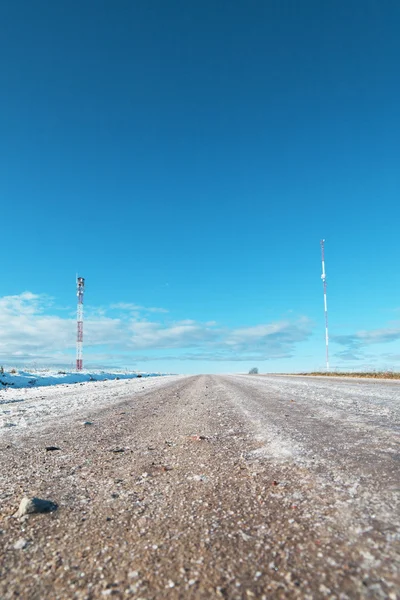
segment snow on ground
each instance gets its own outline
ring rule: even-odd
[[[258,439],[263,445],[252,453],[257,457],[290,458],[295,464],[317,473],[321,486],[329,485],[334,493],[341,494],[341,488],[346,488],[351,497],[345,500],[343,516],[350,526],[353,508],[363,512],[365,519],[374,518],[390,524],[394,514],[400,515],[399,476],[400,380],[355,380],[324,377],[235,375],[226,377],[227,383],[231,383],[231,399],[251,421]],[[399,533],[388,527],[384,530],[390,535]]]
[[[125,398],[134,396],[166,385],[183,377],[179,375],[171,375],[156,377],[144,377],[139,378],[131,374],[130,378],[122,379],[122,375],[118,374],[119,379],[115,380],[115,373],[113,380],[102,381],[96,380],[88,380],[77,383],[72,383],[53,385],[48,384],[44,387],[19,388],[3,387],[0,391],[0,437],[18,434],[33,428],[35,429],[49,424],[56,419],[71,417],[84,421],[93,419],[95,412],[99,409],[121,401]]]
[[[72,371],[56,371],[45,369],[41,370],[21,371],[12,370],[0,372],[0,388],[26,388],[54,385],[78,383],[89,381],[102,381],[110,379],[131,379],[137,377],[150,377],[159,375],[161,374],[149,373],[123,372],[115,371],[111,372],[101,371],[89,371],[85,370],[80,372]]]
[[[358,419],[362,416],[374,418],[381,417],[386,418],[399,411],[400,387],[400,380],[358,379],[351,378],[315,377],[267,375],[237,375],[249,384],[254,381],[255,386],[264,385],[269,392],[274,392],[283,396],[293,394],[297,401],[314,402],[314,408],[323,411],[327,418],[336,416],[340,410],[345,411],[348,419]]]

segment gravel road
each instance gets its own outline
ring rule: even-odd
[[[114,598],[156,599],[160,598],[305,599],[400,598],[400,485],[399,466],[400,390],[399,383],[302,377],[226,375],[172,378],[133,390],[113,395],[108,388],[97,387],[99,402],[79,405],[83,387],[69,386],[68,395],[75,412],[65,411],[60,400],[59,419],[49,396],[52,416],[38,425],[38,410],[31,408],[36,418],[22,427],[3,427],[0,431],[0,599],[48,600]],[[23,496],[36,496],[58,504],[55,512],[14,518]],[[43,395],[37,398],[43,408],[47,403]]]

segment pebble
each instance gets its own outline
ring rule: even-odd
[[[25,497],[21,500],[19,508],[15,516],[18,517],[22,517],[29,514],[51,512],[57,509],[57,504],[53,503],[52,501],[40,499],[36,497]]]
[[[139,574],[138,571],[134,570],[136,571],[132,571],[128,573],[128,577],[133,578],[137,578]]]
[[[207,478],[203,475],[193,475],[191,478],[192,480],[197,481],[205,481],[206,479]]]
[[[13,547],[15,550],[19,550],[23,549],[28,545],[28,541],[26,539],[22,538],[19,538],[15,543]]]

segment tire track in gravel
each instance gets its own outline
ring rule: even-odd
[[[360,411],[355,413],[354,405],[361,401],[354,390],[351,402],[347,400],[348,410],[344,409],[343,397],[346,393],[346,384],[333,393],[328,381],[318,385],[318,397],[312,396],[312,384],[309,390],[311,398],[299,393],[297,388],[288,377],[281,387],[272,385],[265,379],[235,376],[223,378],[227,386],[234,391],[237,404],[253,422],[263,437],[263,432],[267,432],[269,453],[282,452],[305,464],[321,475],[349,486],[365,488],[370,516],[378,512],[386,522],[395,520],[400,532],[400,508],[399,435],[394,423],[397,415],[388,413],[384,420],[380,413],[374,416]],[[324,400],[324,396],[330,399],[328,412]],[[277,442],[273,448],[273,438]],[[365,385],[361,392],[365,393]]]
[[[94,599],[106,597],[143,599],[174,598],[230,598],[234,599],[305,598],[396,598],[397,577],[393,555],[377,532],[360,531],[356,540],[339,521],[343,513],[338,504],[338,493],[323,485],[308,466],[265,453],[265,440],[259,440],[254,422],[242,412],[243,391],[233,382],[217,376],[198,376],[185,379],[91,414],[94,425],[85,428],[81,422],[69,422],[17,439],[0,450],[0,463],[5,485],[1,498],[1,527],[0,597],[5,600],[20,597],[32,600]],[[10,517],[24,494],[53,499],[60,505],[57,512],[20,521]],[[24,550],[13,549],[17,539],[23,537],[28,543]],[[45,445],[58,445],[61,451],[46,453]]]
[[[258,421],[261,428],[264,422],[268,428],[272,426],[280,430],[282,437],[288,436],[298,447],[298,453],[302,453],[304,458],[317,455],[320,460],[324,458],[331,464],[336,462],[343,468],[371,475],[384,471],[386,479],[398,484],[398,468],[394,451],[387,451],[399,445],[399,433],[390,412],[384,420],[381,415],[354,414],[353,404],[359,401],[355,393],[346,411],[340,398],[331,398],[328,409],[323,401],[325,396],[329,396],[330,388],[329,383],[320,389],[316,398],[312,396],[313,388],[300,395],[297,388],[286,384],[286,388],[275,388],[269,385],[269,381],[241,376],[223,377],[226,384],[235,390],[242,410],[247,410],[249,418]]]

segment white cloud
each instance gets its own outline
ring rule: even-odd
[[[4,316],[13,316],[28,315],[41,312],[52,303],[52,299],[45,295],[39,295],[28,292],[24,292],[19,295],[5,296],[0,299],[0,313]]]
[[[174,321],[146,320],[147,313],[165,313],[165,309],[145,308],[131,303],[119,303],[108,307],[90,307],[84,322],[84,334],[85,356],[113,356],[125,354],[144,361],[155,352],[161,351],[163,360],[178,357],[182,360],[265,360],[291,356],[296,343],[307,340],[311,331],[311,323],[305,318],[295,321],[286,321],[231,329],[219,326],[215,321],[199,322],[189,319]],[[19,295],[0,298],[0,361],[9,364],[15,361],[32,360],[60,364],[64,357],[70,361],[73,356],[76,336],[76,323],[73,315],[64,316],[50,314],[52,300],[46,296],[25,292]],[[172,349],[174,356],[167,356]],[[115,310],[121,311],[113,316]]]
[[[381,328],[373,330],[362,330],[353,334],[332,336],[333,341],[350,349],[354,349],[369,345],[386,343],[400,340],[400,327],[392,327],[390,328]]]
[[[215,340],[218,335],[218,330],[201,323],[197,323],[194,321],[185,320],[170,324],[166,324],[159,322],[132,322],[130,326],[131,335],[130,347],[140,349],[149,348],[187,348],[203,344]]]

